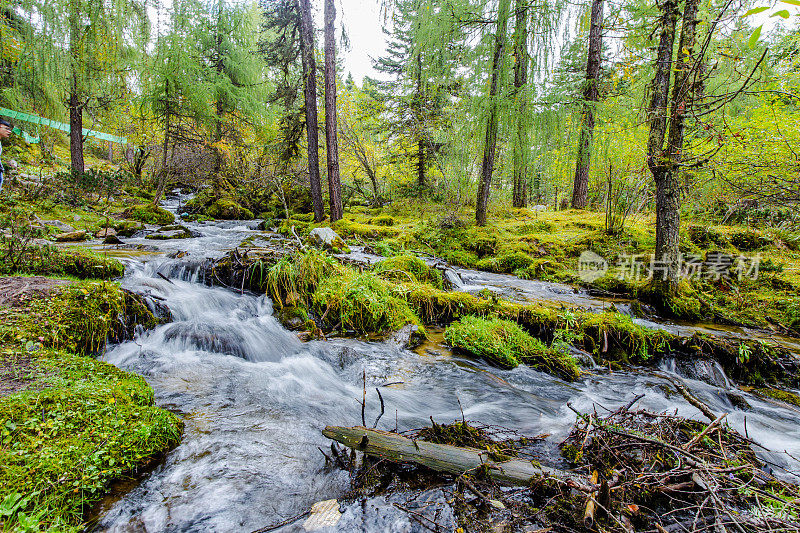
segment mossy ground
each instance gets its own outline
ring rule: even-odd
[[[403,255],[411,250],[435,255],[462,267],[516,275],[523,278],[570,283],[632,297],[646,297],[647,279],[629,279],[624,268],[626,257],[639,256],[647,263],[655,247],[654,216],[648,215],[631,218],[623,231],[611,236],[604,232],[604,213],[580,210],[536,211],[525,209],[508,209],[494,213],[485,227],[475,226],[470,209],[453,211],[439,205],[426,203],[398,202],[386,208],[352,208],[332,227],[352,244],[367,244],[372,251],[385,255]],[[757,229],[736,225],[722,225],[700,220],[689,220],[682,225],[681,252],[687,257],[692,256],[711,261],[709,254],[721,253],[734,259],[734,264],[718,279],[711,274],[685,282],[681,296],[657,304],[662,314],[691,320],[706,319],[789,331],[800,327],[800,266],[799,240],[781,230],[766,228]],[[578,258],[585,249],[593,251],[608,261],[610,267],[607,276],[590,283],[583,282],[578,275]],[[735,262],[742,255],[750,266],[752,258],[758,256],[760,268],[756,279],[751,279],[752,272],[739,278]],[[291,225],[302,235],[318,225],[294,216],[279,229],[287,234]],[[392,226],[377,224],[378,218],[390,216]]]
[[[4,278],[35,286],[0,305],[0,421],[0,520],[3,529],[40,530],[79,530],[86,514],[101,497],[110,482],[145,465],[179,442],[182,424],[175,416],[153,405],[153,391],[143,379],[87,356],[101,351],[109,339],[129,337],[136,326],[152,327],[158,322],[143,303],[114,284],[103,281],[74,281],[32,277],[28,283],[18,278]]]
[[[182,424],[177,417],[153,405],[153,391],[142,378],[122,371],[111,365],[67,352],[41,348],[30,351],[3,345],[0,349],[0,370],[6,377],[10,374],[27,384],[24,390],[0,397],[0,498],[0,527],[6,530],[38,531],[42,529],[64,531],[79,530],[86,514],[103,495],[109,483],[142,467],[179,442]]]

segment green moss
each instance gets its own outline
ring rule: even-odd
[[[636,324],[632,320],[629,316],[618,313],[605,312],[580,314],[576,318],[577,326],[581,333],[583,346],[596,355],[607,361],[620,361],[626,363],[645,363],[655,355],[662,355],[670,350],[670,344],[676,336],[662,330],[652,330]]]
[[[800,395],[789,391],[772,388],[759,388],[752,391],[759,395],[778,400],[795,406],[800,408]]]
[[[375,225],[358,223],[347,219],[342,219],[330,225],[336,232],[344,237],[352,237],[357,236],[375,239],[390,237],[397,237],[401,231],[393,227]]]
[[[230,198],[220,198],[211,204],[206,210],[205,214],[216,219],[231,220],[249,220],[254,218],[253,213],[247,208],[242,206]]]
[[[749,230],[747,231],[733,233],[730,237],[730,241],[735,247],[741,251],[752,251],[759,250],[772,244],[771,240],[763,235],[759,232]]]
[[[534,263],[533,258],[525,252],[517,251],[513,251],[501,255],[480,260],[477,265],[479,269],[500,273],[511,273],[515,271],[530,268]]]
[[[396,223],[393,217],[388,215],[380,215],[376,217],[371,219],[370,219],[368,223],[378,226],[392,226]]]
[[[115,223],[113,226],[114,230],[116,231],[118,236],[123,237],[130,237],[139,231],[143,230],[144,226],[140,222],[136,221],[129,220],[125,220]]]
[[[523,362],[535,367],[558,375],[568,380],[576,380],[580,373],[576,363],[569,355],[551,349],[538,339],[534,338],[514,322],[497,318],[487,319],[470,316],[465,316],[461,320],[450,325],[444,332],[445,340],[453,347],[487,359],[502,366],[514,367]]]
[[[78,282],[52,290],[48,297],[34,298],[21,307],[5,310],[4,323],[0,328],[0,344],[13,344],[38,341],[48,348],[60,349],[79,354],[94,354],[104,349],[108,340],[119,340],[131,335],[136,324],[140,324],[147,328],[153,327],[159,322],[139,300],[121,289],[117,284],[100,282]]]
[[[10,531],[21,527],[22,523],[35,524],[31,530],[80,530],[88,509],[103,497],[110,482],[144,465],[179,442],[183,424],[177,417],[153,405],[153,392],[143,378],[124,372],[109,364],[59,351],[40,350],[26,353],[6,348],[0,352],[3,369],[21,368],[26,381],[26,390],[0,398],[0,489],[0,501],[6,505],[3,528]]]
[[[130,218],[144,223],[164,225],[170,224],[174,222],[174,215],[168,211],[154,204],[141,204],[129,208],[125,213],[126,218]]]
[[[323,252],[315,249],[310,249],[283,258],[276,262],[267,272],[267,293],[279,307],[283,305],[295,306],[301,304],[307,308],[311,306],[312,296],[321,282],[329,277],[343,274],[347,270],[341,264]]]
[[[343,274],[325,279],[314,292],[313,299],[314,310],[321,316],[325,316],[328,324],[341,324],[342,329],[349,329],[361,333],[396,331],[408,324],[421,325],[421,321],[414,313],[405,300],[394,295],[390,289],[388,283],[371,273],[358,274],[346,270]]]
[[[124,274],[124,266],[118,260],[78,247],[61,248],[54,246],[24,245],[18,240],[4,237],[0,237],[0,254],[5,255],[5,260],[0,263],[0,275],[27,274],[49,276],[72,276],[82,279],[112,279],[120,277]]]
[[[438,288],[442,287],[442,274],[437,270],[428,266],[423,260],[411,255],[399,255],[382,260],[373,267],[373,271],[379,276],[385,279],[400,282],[418,282],[427,283]]]

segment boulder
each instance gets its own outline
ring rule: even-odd
[[[103,240],[103,244],[115,245],[122,244],[123,244],[123,240],[122,242],[116,235],[107,235]]]
[[[116,237],[117,233],[115,229],[114,228],[106,227],[108,228],[103,228],[98,231],[95,235],[96,238],[105,238],[111,236]]]
[[[59,220],[39,220],[40,224],[44,226],[51,226],[56,228],[63,233],[69,233],[75,231],[74,227]]]
[[[309,235],[310,242],[316,246],[321,247],[324,249],[333,251],[336,253],[343,251],[349,252],[349,249],[346,245],[343,240],[334,230],[329,227],[320,227],[312,229]]]
[[[195,237],[188,228],[180,225],[171,225],[169,226],[164,226],[160,228],[155,232],[146,236],[145,239],[158,240],[185,239]]]
[[[77,242],[82,241],[86,239],[86,231],[80,230],[82,231],[78,231],[68,232],[62,233],[55,236],[55,242]]]

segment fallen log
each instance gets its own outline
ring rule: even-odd
[[[598,489],[581,477],[559,470],[546,467],[529,460],[519,459],[512,459],[504,461],[494,461],[486,450],[432,443],[420,440],[414,440],[398,434],[360,426],[350,427],[328,426],[322,431],[323,435],[348,447],[366,454],[397,462],[410,462],[424,466],[436,471],[457,475],[473,471],[483,467],[493,479],[504,484],[526,486],[534,479],[553,478],[563,482],[574,488],[587,492]]]

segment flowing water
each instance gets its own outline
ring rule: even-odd
[[[433,342],[413,353],[392,343],[339,339],[302,343],[273,318],[271,302],[265,296],[205,285],[199,277],[203,260],[220,256],[249,236],[268,241],[276,237],[241,222],[187,224],[197,238],[162,242],[133,238],[128,244],[155,246],[151,254],[120,254],[127,265],[123,286],[169,307],[174,320],[109,349],[103,359],[124,369],[143,375],[155,390],[157,404],[180,415],[187,425],[181,444],[127,493],[101,510],[97,531],[252,531],[303,513],[316,501],[341,497],[350,486],[347,473],[328,469],[318,447],[327,448],[331,442],[320,434],[324,426],[361,424],[362,373],[366,373],[368,425],[377,417],[380,405],[374,388],[379,386],[387,409],[377,427],[407,429],[428,425],[430,416],[442,423],[465,416],[469,420],[503,426],[528,435],[550,434],[540,451],[544,463],[558,461],[557,445],[566,435],[575,419],[566,402],[583,411],[618,407],[642,393],[641,406],[655,411],[676,410],[682,415],[699,418],[699,412],[670,390],[666,375],[682,375],[687,386],[716,412],[728,412],[731,425],[775,451],[760,454],[779,468],[797,469],[797,463],[783,451],[800,456],[800,410],[764,400],[737,389],[718,367],[704,363],[690,372],[667,361],[660,369],[613,372],[596,368],[573,384],[524,366],[511,370],[496,369],[483,362],[455,355]],[[525,281],[509,276],[454,270],[461,290],[494,289],[521,299],[598,309],[611,304],[561,285]],[[336,531],[415,531],[420,529],[387,501],[379,498],[347,507]],[[441,504],[443,495],[433,490],[424,497]],[[299,531],[302,520],[284,526],[283,531]],[[691,328],[687,326],[652,323],[652,327]],[[733,335],[747,335],[747,331],[723,331]],[[177,200],[166,206],[176,210]]]

